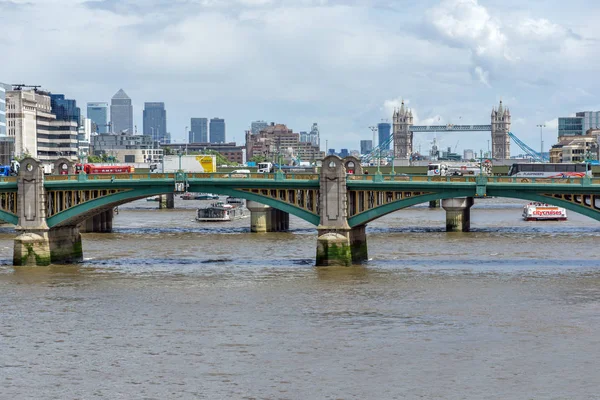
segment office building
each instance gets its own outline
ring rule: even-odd
[[[583,117],[558,117],[558,135],[559,139],[565,137],[580,136],[584,134],[583,123]]]
[[[81,117],[81,113],[80,109],[76,104],[76,100],[72,99],[65,99],[65,96],[62,94],[50,94],[51,104],[51,109],[57,120],[66,121],[72,121],[76,122],[77,126],[80,124]]]
[[[373,145],[372,140],[361,140],[360,143],[360,153],[364,155],[369,153],[372,151],[373,147]]]
[[[558,117],[558,135],[559,141],[563,138],[568,137],[585,135],[589,129],[598,129],[600,126],[600,111],[585,111],[581,112],[577,112],[574,117]]]
[[[251,128],[250,130],[252,134],[257,134],[263,129],[267,128],[269,125],[266,121],[258,120],[260,121],[255,121],[251,122]]]
[[[96,135],[91,137],[90,148],[90,154],[98,156],[106,155],[110,157],[114,157],[118,162],[133,163],[161,162],[163,155],[163,149],[161,149],[158,142],[152,140],[151,136],[147,135],[143,135],[121,134],[122,135]]]
[[[161,143],[168,143],[167,138],[167,120],[165,107],[163,102],[144,102],[143,119],[143,134],[147,136],[151,136],[154,141]]]
[[[13,89],[7,85],[0,82],[0,137],[7,136],[6,125],[6,91]]]
[[[0,136],[0,165],[9,165],[13,159],[14,153],[14,137]]]
[[[188,143],[209,143],[208,136],[208,118],[191,118],[190,125],[191,129],[189,133],[189,138]]]
[[[309,142],[300,142],[300,133],[296,133],[283,124],[279,124],[271,123],[271,125],[263,129],[257,134],[252,134],[251,131],[246,131],[246,152],[248,159],[258,156],[263,157],[270,161],[276,161],[280,156],[284,163],[303,161],[311,162],[316,160],[320,160],[325,156],[318,147]]]
[[[583,129],[584,136],[589,129],[596,129],[600,128],[600,111],[585,111],[583,112],[577,112],[576,117],[582,118]]]
[[[381,149],[382,150],[389,150],[390,148],[390,144],[388,141],[390,137],[391,128],[391,124],[386,122],[382,122],[378,124],[378,142]]]
[[[349,153],[348,149],[342,148],[340,151],[339,156],[342,158],[348,157],[350,153]]]
[[[120,134],[121,133],[127,133],[132,134],[134,133],[133,124],[133,111],[132,102],[129,96],[121,88],[111,99],[110,113],[112,133]]]
[[[32,156],[44,161],[52,161],[61,157],[76,159],[77,155],[77,122],[70,120],[58,120],[52,112],[52,106],[50,94],[40,90],[14,90],[6,92],[7,118],[7,136],[14,138],[15,156]]]
[[[224,119],[218,118],[212,118],[210,121],[210,143],[225,143],[226,139],[225,123]]]
[[[106,134],[111,133],[109,124],[108,107],[108,103],[98,102],[91,102],[87,104],[87,117],[93,122],[92,131],[96,132],[99,134]]]

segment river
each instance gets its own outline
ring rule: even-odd
[[[600,223],[570,211],[566,222],[525,222],[520,219],[522,202],[504,199],[479,200],[472,210],[472,233],[445,233],[445,211],[421,206],[399,211],[368,224],[369,262],[350,268],[315,268],[316,229],[297,218],[290,216],[290,233],[250,234],[248,218],[228,223],[199,223],[193,220],[198,201],[177,201],[178,210],[156,210],[157,203],[140,201],[121,206],[111,234],[83,234],[85,262],[81,265],[28,268],[12,268],[13,229],[0,227],[0,398],[10,399],[599,399],[600,335]]]

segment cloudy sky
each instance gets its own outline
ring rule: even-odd
[[[177,142],[186,141],[190,117],[223,117],[227,125],[227,139],[242,143],[251,121],[259,119],[286,124],[295,131],[308,130],[313,122],[318,122],[322,135],[322,147],[358,149],[360,140],[373,137],[368,127],[390,117],[402,99],[412,107],[418,124],[437,123],[489,124],[491,108],[501,99],[510,108],[513,118],[512,132],[536,149],[541,145],[538,124],[543,123],[545,148],[556,139],[556,118],[584,110],[600,110],[599,96],[600,6],[596,0],[418,0],[106,0],[88,1],[66,0],[0,0],[3,33],[0,37],[0,82],[44,85],[45,89],[76,99],[83,110],[87,101],[107,101],[122,87],[133,100],[137,130],[142,131],[142,110],[144,101],[165,101],[168,112],[168,129]],[[437,134],[443,147],[487,149],[489,134],[485,133]],[[415,144],[427,149],[434,134],[415,134]],[[511,146],[513,155],[519,151],[515,144]]]

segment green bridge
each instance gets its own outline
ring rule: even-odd
[[[289,225],[289,213],[316,226],[318,232],[316,265],[347,265],[367,260],[366,224],[389,213],[418,204],[439,200],[446,211],[446,227],[448,231],[468,231],[470,227],[470,210],[474,197],[490,196],[515,198],[552,204],[600,220],[600,178],[526,179],[501,176],[468,176],[434,177],[421,175],[363,174],[358,158],[325,157],[319,174],[255,174],[203,173],[135,174],[96,175],[74,174],[72,161],[61,159],[56,162],[54,170],[66,174],[45,176],[40,162],[30,158],[22,161],[18,177],[0,177],[0,219],[16,225],[18,235],[15,239],[13,265],[41,265],[80,262],[83,256],[80,228],[93,219],[109,226],[112,222],[112,210],[119,205],[150,196],[186,192],[207,192],[245,198],[252,213],[252,231],[268,231],[285,230]],[[355,174],[346,174],[351,169]]]

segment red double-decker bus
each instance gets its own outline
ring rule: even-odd
[[[79,164],[79,163],[75,165],[75,173],[78,174],[83,171],[87,174],[108,174],[127,173],[131,173],[135,172],[135,168],[133,166],[117,165],[105,165],[83,164]]]

